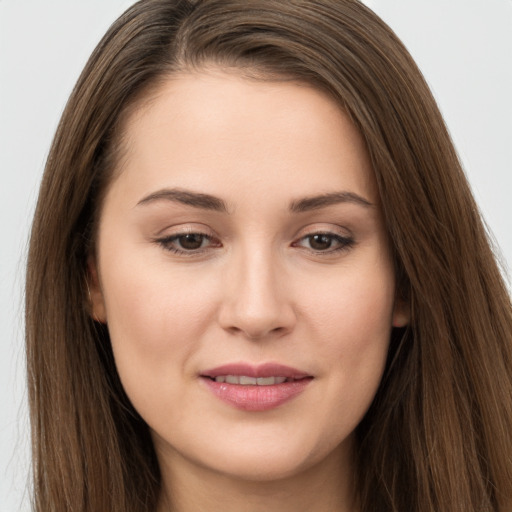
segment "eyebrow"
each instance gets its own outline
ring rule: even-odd
[[[300,213],[323,208],[333,205],[343,203],[350,203],[362,206],[366,208],[370,208],[374,206],[371,202],[359,195],[352,192],[343,191],[341,192],[328,193],[309,197],[293,201],[290,205],[290,211],[296,213]]]
[[[208,194],[194,192],[181,189],[163,189],[147,195],[137,203],[137,206],[141,205],[145,205],[164,200],[179,203],[201,209],[210,210],[224,213],[228,213],[227,204],[221,199]]]
[[[175,188],[171,189],[165,188],[147,195],[137,203],[137,206],[141,205],[145,205],[160,201],[168,201],[175,202],[201,209],[215,211],[223,213],[229,213],[226,202],[216,196]],[[370,201],[355,193],[346,191],[327,193],[295,200],[290,203],[289,210],[293,213],[300,213],[323,208],[333,205],[343,203],[350,203],[362,206],[366,208],[370,208],[374,206]]]

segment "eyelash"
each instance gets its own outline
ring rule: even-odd
[[[215,241],[215,238],[205,233],[199,232],[184,232],[157,239],[154,241],[171,253],[187,256],[192,256],[200,254],[209,249],[210,247],[194,249],[188,250],[184,249],[180,249],[174,245],[175,242],[188,236],[197,237],[202,237],[201,244],[206,240],[211,241]],[[218,244],[213,247],[220,247],[220,241]]]
[[[214,237],[205,233],[192,231],[179,233],[153,240],[164,249],[174,254],[191,257],[202,254],[212,248],[221,247],[221,243]],[[331,232],[323,232],[319,231],[308,234],[302,237],[297,241],[292,243],[292,246],[305,249],[316,255],[327,256],[347,251],[355,245],[355,240],[351,237],[347,237]],[[180,239],[191,236],[194,237],[201,237],[201,246],[206,241],[210,242],[207,247],[200,247],[196,249],[187,250],[182,248],[178,248],[175,244]],[[337,244],[337,247],[333,248],[329,247],[325,250],[317,250],[302,246],[301,242],[309,240],[310,245],[313,237],[327,237],[329,245]],[[213,242],[214,245],[209,245]]]
[[[351,248],[355,245],[355,240],[351,237],[347,237],[337,234],[329,232],[315,232],[304,236],[300,238],[298,242],[294,242],[292,245],[295,247],[301,247],[300,242],[304,241],[309,239],[310,243],[314,237],[325,237],[329,239],[330,244],[337,243],[339,247],[333,248],[330,247],[326,250],[316,250],[312,248],[304,248],[311,251],[315,254],[326,255],[330,255],[349,250]]]

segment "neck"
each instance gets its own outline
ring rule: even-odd
[[[169,460],[160,460],[162,479],[162,491],[158,512],[196,512],[200,510],[223,510],[223,512],[237,512],[241,510],[255,512],[357,512],[353,478],[354,471],[353,464],[347,472],[347,464],[340,464],[339,454],[334,452],[326,459],[314,466],[292,476],[274,480],[251,480],[232,477],[197,465],[183,458],[178,454],[174,454],[173,463],[169,464]]]

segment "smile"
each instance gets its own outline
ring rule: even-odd
[[[313,380],[312,376],[306,373],[287,366],[270,363],[258,366],[242,363],[226,365],[202,372],[200,376],[201,380],[212,393],[223,402],[240,410],[253,412],[270,410],[282,405],[301,394]]]

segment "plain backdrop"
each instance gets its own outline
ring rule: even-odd
[[[0,0],[0,397],[0,512],[28,511],[29,437],[24,368],[23,333],[23,281],[28,233],[47,152],[65,102],[89,54],[113,20],[134,2],[123,0]],[[512,261],[512,0],[366,0],[367,4],[379,14],[403,40],[422,70],[439,103],[484,216],[502,251],[505,263]]]

